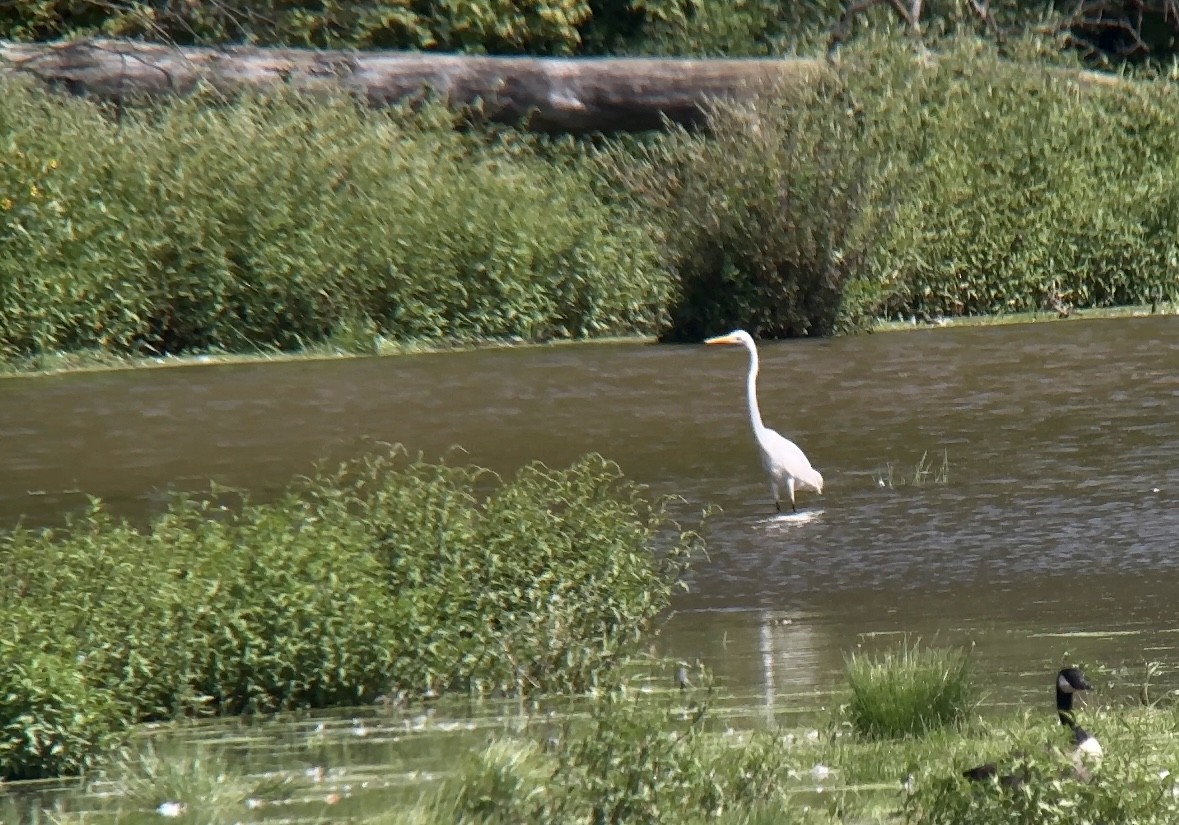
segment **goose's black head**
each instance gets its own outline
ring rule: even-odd
[[[1076,724],[1073,717],[1073,697],[1076,692],[1093,689],[1079,668],[1068,667],[1059,671],[1056,682],[1056,695],[1058,715],[1062,724],[1072,727]]]

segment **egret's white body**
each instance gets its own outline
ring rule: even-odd
[[[781,510],[780,490],[786,488],[792,508],[796,512],[795,495],[796,489],[810,490],[821,494],[823,489],[823,479],[820,473],[814,469],[800,448],[774,430],[765,426],[760,415],[756,386],[759,368],[757,348],[751,336],[743,330],[737,330],[729,334],[708,339],[705,344],[726,344],[741,345],[749,352],[750,362],[747,384],[748,406],[753,431],[760,450],[763,467],[769,476],[776,509]]]

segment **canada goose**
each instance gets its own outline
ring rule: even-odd
[[[1084,763],[1085,758],[1101,759],[1102,749],[1098,740],[1076,723],[1073,705],[1075,692],[1093,689],[1081,670],[1075,667],[1067,667],[1059,671],[1056,680],[1056,703],[1059,722],[1070,729],[1072,736],[1072,748],[1068,753],[1071,763],[1072,775],[1086,783],[1092,776]],[[1026,766],[1012,773],[1000,774],[996,763],[987,763],[963,771],[962,776],[971,781],[983,781],[997,776],[999,784],[1005,787],[1017,787],[1029,779]]]

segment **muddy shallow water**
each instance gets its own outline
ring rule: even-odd
[[[432,459],[459,444],[469,460],[505,473],[532,459],[564,465],[588,450],[603,453],[655,492],[682,495],[690,512],[712,503],[723,508],[708,527],[710,553],[654,644],[660,652],[710,664],[738,698],[773,713],[820,704],[839,680],[845,652],[913,637],[973,644],[999,702],[1017,700],[1024,691],[1043,690],[1046,674],[1064,657],[1102,664],[1094,676],[1111,691],[1131,691],[1150,661],[1161,662],[1163,683],[1179,682],[1179,318],[1144,318],[918,331],[762,345],[761,406],[766,423],[796,441],[826,478],[826,495],[799,493],[799,515],[775,515],[749,428],[744,397],[747,356],[740,348],[599,344],[358,359],[81,374],[0,380],[0,523],[54,524],[94,493],[135,519],[160,509],[169,489],[196,489],[212,479],[269,496],[318,459],[343,460],[378,441],[397,442]],[[948,477],[912,483],[922,456]]]

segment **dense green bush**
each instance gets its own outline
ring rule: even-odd
[[[513,694],[586,690],[638,649],[639,635],[665,607],[697,542],[694,533],[676,533],[660,502],[650,502],[610,464],[592,455],[561,471],[530,465],[504,484],[477,469],[404,461],[383,452],[305,480],[274,504],[213,505],[226,498],[180,499],[145,529],[114,521],[98,505],[60,530],[14,530],[0,535],[0,628],[0,731],[0,775],[11,777],[68,773],[85,767],[120,730],[135,722],[187,713],[258,711],[346,705],[371,701],[380,693],[414,699],[426,691]]]
[[[430,107],[419,113],[365,111],[345,100],[319,104],[280,96],[216,105],[194,99],[108,117],[98,106],[9,85],[0,119],[0,358],[12,360],[56,352],[167,353],[325,347],[371,352],[380,340],[542,339],[635,333],[687,340],[739,325],[765,336],[825,334],[868,327],[877,317],[955,315],[1138,303],[1179,298],[1179,167],[1170,149],[1179,119],[1179,90],[1159,80],[1088,83],[1007,60],[978,41],[949,41],[946,53],[926,58],[881,37],[844,49],[835,69],[813,82],[784,87],[752,108],[716,103],[706,135],[682,132],[609,143],[604,163],[575,141],[455,129],[457,118]]]
[[[903,166],[892,235],[875,253],[875,269],[889,293],[880,312],[959,315],[1043,309],[1056,305],[1101,306],[1147,302],[1157,289],[1174,295],[1179,254],[1178,168],[1173,154],[1173,137],[1179,122],[1179,90],[1165,82],[1086,83],[1002,59],[992,48],[970,41],[959,41],[928,68],[900,49],[874,47],[849,58],[845,68],[865,129],[866,153]]]
[[[852,42],[865,32],[885,32],[898,39],[910,33],[893,3],[877,3],[844,20],[844,0],[813,0],[786,3],[775,0],[389,0],[234,0],[10,0],[0,5],[0,39],[45,40],[74,36],[107,35],[186,45],[237,43],[309,47],[413,49],[486,53],[550,55],[647,54],[705,56],[756,56],[815,51],[838,42]],[[921,41],[936,48],[946,38],[965,34],[982,35],[1050,64],[1063,55],[1080,55],[1099,66],[1166,62],[1175,55],[1177,25],[1171,0],[1151,0],[1129,4],[1115,0],[1080,6],[1073,0],[990,0],[981,6],[954,0],[929,0],[919,5]]]
[[[979,41],[954,41],[948,52],[928,59],[880,38],[845,50],[833,74],[803,88],[789,85],[751,108],[717,104],[711,114],[707,136],[679,131],[610,158],[618,183],[654,218],[676,286],[664,338],[691,340],[739,325],[765,336],[816,334],[864,327],[880,316],[964,315],[1149,302],[1156,294],[1179,297],[1178,167],[1170,150],[1179,120],[1179,91],[1163,81],[1085,82],[1003,59]]]
[[[0,775],[9,778],[39,778],[78,773],[94,762],[95,758],[116,743],[129,722],[110,687],[93,679],[81,654],[71,651],[67,642],[53,638],[41,617],[31,619],[19,613],[6,616],[2,625],[5,634],[0,640],[0,737]]]
[[[296,349],[331,339],[372,350],[375,334],[393,338],[572,337],[649,329],[665,304],[666,278],[640,225],[593,194],[592,167],[570,151],[560,165],[542,158],[527,138],[494,143],[455,132],[453,119],[431,108],[415,119],[404,112],[371,112],[346,101],[315,103],[288,98],[253,99],[219,107],[193,100],[128,113],[117,123],[90,103],[60,99],[9,83],[0,125],[0,357],[95,348],[114,352],[171,353],[195,350]]]
[[[301,2],[265,0],[187,2],[106,0],[15,0],[0,10],[0,37],[23,39],[49,39],[67,35],[103,34],[185,44],[244,43],[291,46],[428,49],[505,52],[532,51],[561,53],[570,51],[580,42],[579,27],[591,17],[588,0],[469,0],[461,3],[396,0]]]
[[[592,0],[593,16],[583,30],[583,51],[668,56],[732,57],[773,55],[788,52],[813,52],[825,43],[829,27],[841,12],[841,0],[813,0],[803,3],[782,3],[777,0]]]
[[[707,137],[677,131],[615,164],[623,183],[660,221],[666,258],[678,284],[664,338],[695,340],[720,330],[739,326],[765,337],[824,335],[863,323],[868,318],[860,288],[869,255],[887,240],[888,192],[878,159],[864,152],[859,123],[847,104],[848,88],[843,77],[825,77],[812,84],[785,86],[754,109],[717,103],[711,110]]]
[[[107,35],[186,45],[235,43],[336,48],[384,48],[545,55],[624,53],[707,56],[773,55],[788,52],[813,52],[829,44],[833,35],[841,42],[853,41],[865,32],[887,32],[899,38],[904,27],[892,4],[883,3],[862,11],[844,25],[840,24],[847,3],[835,0],[784,3],[777,0],[470,0],[461,3],[438,0],[325,0],[185,0],[10,0],[0,5],[0,39],[44,40],[76,36]],[[920,26],[924,42],[935,47],[947,36],[978,33],[1027,50],[1048,63],[1068,51],[1102,64],[1165,60],[1174,53],[1175,20],[1168,0],[1151,0],[1131,5],[1110,0],[1100,8],[1079,10],[1073,0],[1029,4],[1023,0],[991,0],[985,4],[992,23],[984,22],[976,8],[959,0],[928,0],[921,7]]]
[[[418,49],[467,52],[551,54],[596,53],[616,50],[672,54],[764,54],[784,41],[814,40],[838,11],[835,0],[802,4],[782,4],[768,0],[472,0],[465,2],[418,2],[414,0],[375,0],[371,2],[246,0],[232,3],[207,0],[188,2],[105,0],[16,0],[0,6],[0,38],[43,40],[64,36],[102,34],[184,44],[247,43],[296,46]]]

